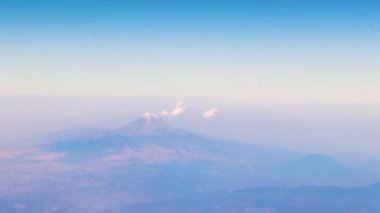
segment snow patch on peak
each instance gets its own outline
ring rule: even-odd
[[[147,112],[146,112],[141,115],[143,119],[147,121],[149,124],[152,121],[161,121],[161,118],[157,115],[153,113]]]

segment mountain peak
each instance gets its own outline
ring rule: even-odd
[[[155,135],[167,133],[172,131],[172,128],[160,118],[157,114],[147,112],[142,114],[140,118],[125,126],[117,130],[119,134],[132,136],[133,135],[141,135],[139,136],[148,135]]]
[[[161,118],[156,114],[148,112],[146,112],[141,115],[141,116],[147,123],[158,122],[163,122]]]

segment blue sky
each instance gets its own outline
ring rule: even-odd
[[[253,102],[258,100],[271,101],[380,101],[375,95],[379,88],[380,73],[376,72],[379,66],[380,3],[376,1],[325,0],[307,1],[286,0],[278,1],[229,1],[225,0],[201,1],[88,1],[6,0],[0,3],[0,73],[0,95],[49,95],[187,97],[218,98]]]

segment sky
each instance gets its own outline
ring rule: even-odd
[[[281,102],[308,101],[379,102],[380,74],[377,70],[380,64],[380,3],[375,0],[352,1],[348,0],[322,0],[308,1],[286,0],[277,1],[271,0],[236,1],[222,0],[161,1],[145,0],[136,1],[62,0],[41,1],[21,0],[5,0],[0,2],[0,95],[6,96],[19,95],[108,96],[187,97],[216,98],[234,101],[243,101],[251,103],[257,101],[277,101]]]
[[[148,111],[160,114],[180,127],[212,136],[265,143],[298,149],[340,152],[341,147],[345,147],[345,151],[378,154],[372,147],[378,147],[380,120],[380,59],[380,2],[376,0],[253,0],[249,1],[237,0],[156,0],[106,0],[1,0],[0,8],[0,144],[35,133],[54,131],[64,128],[88,126],[116,127],[132,120],[140,113]],[[186,113],[179,119],[172,117],[186,108]]]

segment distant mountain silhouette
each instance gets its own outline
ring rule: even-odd
[[[215,139],[178,129],[170,125],[157,115],[149,113],[145,113],[139,118],[124,126],[114,129],[91,129],[67,131],[59,133],[57,137],[48,144],[41,146],[41,150],[48,153],[60,153],[63,157],[59,161],[72,164],[78,164],[95,163],[106,167],[121,166],[127,166],[131,168],[134,166],[154,168],[157,177],[176,171],[181,171],[188,176],[176,176],[186,179],[194,174],[198,173],[198,177],[209,183],[222,181],[227,187],[226,181],[237,187],[274,185],[290,186],[297,185],[330,185],[347,186],[372,183],[378,177],[361,171],[351,169],[329,156],[320,154],[306,155],[298,152],[261,145],[225,140]],[[143,177],[136,175],[131,179]],[[172,172],[163,172],[167,170]]]
[[[331,157],[321,154],[310,154],[302,157],[282,164],[276,167],[273,173],[276,177],[280,183],[282,179],[291,185],[336,185],[340,186],[351,185],[354,183],[359,185],[367,183],[374,178],[365,172],[349,168],[340,162]]]
[[[54,140],[41,148],[49,152],[63,152],[67,154],[66,159],[77,162],[83,162],[103,157],[119,155],[118,158],[126,160],[132,160],[150,161],[146,156],[147,154],[161,158],[166,158],[173,162],[184,160],[209,160],[256,165],[264,165],[271,164],[288,159],[293,159],[300,153],[265,146],[239,142],[215,139],[206,137],[172,127],[155,114],[145,113],[138,119],[122,127],[114,129],[92,129],[65,131],[58,133]],[[122,157],[121,154],[130,155],[131,157],[126,156]],[[145,159],[141,159],[143,155]]]
[[[342,171],[346,171],[347,169],[344,165],[333,158],[326,155],[320,154],[310,154],[312,155],[307,155],[302,157],[286,163],[282,165],[283,169],[288,171],[291,172],[305,172],[312,173],[316,175],[323,175],[327,173]]]

